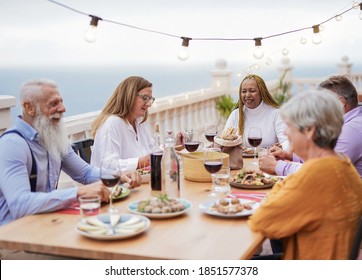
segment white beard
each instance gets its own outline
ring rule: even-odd
[[[44,146],[47,151],[52,158],[59,162],[61,161],[62,157],[68,153],[68,149],[69,143],[67,135],[65,126],[61,118],[57,125],[55,125],[50,121],[54,116],[59,117],[59,114],[57,113],[53,115],[48,118],[39,113],[40,110],[37,110],[37,113],[35,117],[33,122],[33,126],[38,132],[39,137],[40,141]]]

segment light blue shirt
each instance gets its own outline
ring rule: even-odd
[[[83,184],[90,184],[100,179],[99,168],[92,167],[82,160],[73,150],[69,144],[68,154],[64,156],[60,163],[50,157],[39,141],[38,134],[35,129],[20,118],[17,118],[15,126],[10,129],[17,129],[27,140],[14,133],[7,134],[0,138],[0,225],[5,224],[19,218],[27,215],[58,210],[64,208],[77,201],[77,189],[73,188],[57,190],[57,185],[61,169],[74,180]],[[29,145],[33,153],[37,167],[37,177],[36,192],[30,192],[29,174],[31,173],[32,160]]]

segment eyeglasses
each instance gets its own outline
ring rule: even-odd
[[[142,98],[142,100],[146,103],[148,103],[150,100],[152,105],[155,100],[155,98],[145,94],[141,94],[137,93],[136,95]]]

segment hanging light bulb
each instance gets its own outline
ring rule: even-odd
[[[184,61],[188,59],[189,57],[189,50],[188,45],[189,47],[189,42],[191,39],[192,38],[185,37],[181,37],[182,41],[182,45],[180,50],[178,54],[178,59],[182,61]]]
[[[300,42],[302,45],[308,44],[307,43],[307,38],[303,37],[301,37]]]
[[[258,63],[256,63],[251,67],[255,70],[259,70],[261,67]]]
[[[259,38],[254,38],[255,44],[255,48],[253,54],[254,58],[259,59],[263,58],[264,54],[264,52],[262,48],[261,43],[262,38],[258,37]]]
[[[287,56],[289,54],[289,50],[286,48],[285,48],[282,50],[282,54],[285,56]]]
[[[319,25],[314,25],[313,28],[313,35],[312,42],[317,45],[318,44],[320,44],[322,40],[322,38],[320,34]]]
[[[96,16],[90,15],[89,16],[91,17],[91,21],[90,24],[86,30],[83,37],[84,37],[84,40],[90,43],[92,43],[96,41],[97,37],[97,29],[98,21],[103,19]]]
[[[341,21],[342,20],[342,16],[340,14],[335,16],[336,21]]]
[[[273,62],[271,58],[269,57],[268,57],[265,62],[265,64],[269,66],[272,65]]]

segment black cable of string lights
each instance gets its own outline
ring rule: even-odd
[[[142,31],[178,38],[185,40],[185,39],[194,41],[197,40],[202,41],[200,40],[209,41],[254,41],[257,39],[263,40],[271,38],[285,35],[298,32],[309,29],[313,29],[332,20],[338,16],[341,16],[346,13],[358,6],[359,6],[362,11],[362,2],[358,4],[354,5],[350,8],[344,11],[321,22],[321,23],[306,27],[292,30],[279,33],[262,37],[261,36],[253,38],[219,38],[215,37],[213,38],[201,37],[197,37],[181,36],[173,34],[155,30],[140,27],[111,20],[106,19],[83,12],[61,3],[53,0],[46,0],[52,3],[58,5],[75,12],[84,15],[89,16],[93,18],[97,18],[97,20],[101,20],[107,22]]]

